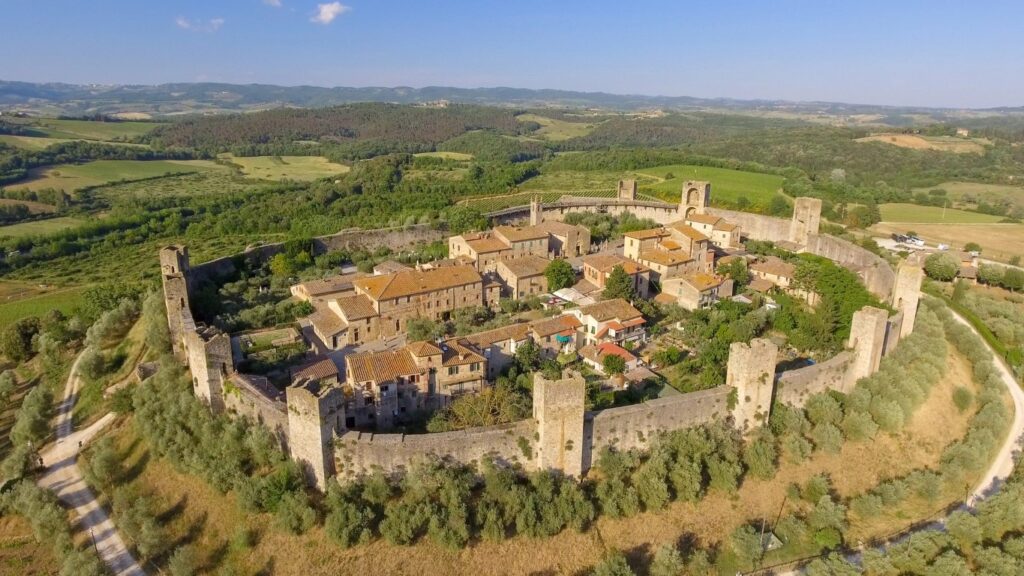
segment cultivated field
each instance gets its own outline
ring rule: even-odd
[[[31,150],[41,150],[51,145],[71,141],[71,139],[25,136],[19,135],[0,135],[0,143],[20,148]]]
[[[24,222],[5,226],[0,226],[0,237],[22,237],[48,234],[76,226],[84,222],[82,219],[70,217],[57,217],[47,219]]]
[[[777,193],[781,190],[784,178],[776,175],[741,171],[722,168],[688,165],[670,165],[641,170],[637,173],[660,180],[650,188],[653,194],[671,202],[679,202],[683,183],[689,180],[703,180],[712,182],[711,203],[722,200],[734,205],[742,196],[755,205],[766,206]],[[645,183],[640,181],[640,186],[646,188]]]
[[[100,141],[127,140],[147,133],[157,127],[160,123],[146,122],[103,122],[83,120],[73,120],[42,118],[12,119],[11,122],[23,125],[32,130],[32,136],[72,140],[96,140]]]
[[[973,224],[996,223],[1003,219],[1003,217],[955,209],[930,206],[923,206],[905,203],[889,203],[879,205],[883,222],[904,223],[938,223],[961,224]]]
[[[990,141],[980,138],[964,138],[945,136],[925,136],[909,134],[883,133],[856,139],[857,142],[880,142],[906,148],[922,150],[934,150],[958,153],[970,153],[983,154],[987,145],[991,145]]]
[[[225,168],[211,161],[203,160],[144,161],[124,160],[98,160],[81,164],[69,164],[31,170],[29,179],[7,187],[13,190],[37,190],[49,188],[59,189],[70,192],[86,187],[95,186],[111,182],[157,177],[171,174],[193,172],[201,170],[225,170]]]
[[[417,157],[432,157],[460,161],[471,161],[474,157],[472,154],[459,152],[443,151],[437,151],[435,152],[426,152],[413,154]]]
[[[309,181],[345,173],[349,171],[350,167],[330,162],[326,158],[318,156],[273,156],[237,157],[230,155],[222,155],[221,157],[240,167],[241,171],[248,177],[266,180],[286,180]]]
[[[55,207],[47,204],[26,200],[18,200],[14,199],[0,198],[0,206],[9,206],[22,205],[26,206],[31,214],[36,214],[51,213],[55,211]]]
[[[952,181],[924,188],[914,189],[914,192],[922,192],[926,193],[931,190],[938,189],[946,190],[948,197],[957,203],[970,206],[976,206],[979,199],[991,204],[1006,202],[1010,203],[1024,210],[1024,187],[1019,186]]]
[[[982,257],[989,259],[1006,262],[1014,255],[1024,257],[1024,224],[934,224],[894,222],[882,222],[871,227],[869,231],[882,236],[888,236],[894,233],[905,233],[909,230],[916,232],[920,237],[932,243],[944,243],[956,248],[961,248],[968,242],[976,242],[983,248]]]
[[[597,126],[593,123],[577,122],[570,122],[563,120],[550,118],[535,114],[529,113],[516,116],[517,120],[523,122],[531,121],[541,125],[541,128],[533,132],[531,136],[545,140],[554,141],[560,141],[587,135]]]
[[[571,171],[560,171],[546,172],[527,180],[519,185],[519,191],[542,191],[568,193],[587,191],[596,192],[609,192],[613,197],[616,191],[618,179],[635,177],[631,174],[613,171]],[[657,179],[650,176],[641,176],[638,185],[657,183]]]
[[[3,281],[0,284],[0,326],[6,326],[22,318],[33,316],[42,316],[54,309],[69,314],[77,307],[81,300],[81,294],[84,289],[80,287],[74,287],[52,290],[44,290],[22,283]]]

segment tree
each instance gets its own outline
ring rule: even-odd
[[[681,574],[685,566],[681,555],[677,548],[667,545],[660,546],[655,554],[649,570],[650,576],[677,576]]]
[[[419,341],[433,341],[444,336],[444,325],[427,318],[413,318],[408,321],[406,326],[408,339],[410,342]]]
[[[271,273],[276,277],[285,278],[292,276],[295,272],[295,269],[290,259],[283,253],[279,253],[271,258],[269,265]]]
[[[1001,285],[1003,281],[1005,267],[983,263],[979,266],[978,275],[978,281],[984,284],[993,285]]]
[[[787,216],[791,214],[791,208],[789,203],[784,196],[777,194],[772,197],[772,198],[769,204],[769,214],[775,216]]]
[[[0,332],[0,353],[17,364],[29,358],[32,353],[32,338],[39,330],[39,318],[31,317],[21,319],[9,325]]]
[[[976,252],[980,253],[982,251],[982,247],[978,243],[974,242],[969,242],[964,245],[964,251],[971,252]]]
[[[747,266],[746,260],[742,258],[734,258],[728,262],[719,265],[716,271],[720,275],[731,278],[738,286],[745,286],[749,281],[749,272]]]
[[[743,454],[743,461],[750,473],[757,478],[770,479],[775,475],[777,454],[775,446],[775,440],[770,431],[766,429],[749,441],[745,447]]]
[[[606,354],[602,360],[602,367],[605,374],[609,376],[614,376],[623,374],[626,369],[626,364],[625,359],[618,355],[614,354]]]
[[[951,255],[947,253],[935,253],[928,256],[925,261],[924,269],[926,273],[930,278],[941,281],[950,281],[954,279],[958,273],[959,267],[957,260]]]
[[[610,299],[621,298],[631,302],[635,298],[634,283],[632,276],[629,275],[621,265],[616,265],[612,270],[605,282],[605,287],[602,294],[605,299]]]
[[[1011,291],[1019,291],[1024,289],[1024,270],[1017,268],[1008,268],[1004,274],[1002,283],[1003,287]]]
[[[487,220],[478,209],[466,206],[454,206],[447,211],[447,218],[449,231],[454,234],[460,234],[464,232],[476,230],[481,230],[487,227]]]
[[[570,287],[575,283],[576,277],[575,273],[571,265],[565,259],[555,259],[550,262],[545,271],[545,275],[548,285],[548,290],[552,292],[563,288]]]
[[[595,568],[593,572],[593,576],[635,576],[635,572],[630,567],[626,561],[625,557],[621,552],[615,551],[610,554],[599,564]]]

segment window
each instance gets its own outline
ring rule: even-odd
[[[448,368],[448,375],[451,376],[457,375],[459,370],[458,371],[459,366],[452,366]]]
[[[480,370],[480,363],[472,363],[470,366],[470,371],[475,372]]]

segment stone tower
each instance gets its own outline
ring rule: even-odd
[[[186,343],[188,365],[193,377],[193,392],[216,413],[224,411],[224,384],[234,370],[233,366],[232,349],[229,335],[214,327],[201,325],[193,326],[190,315],[183,326]]]
[[[684,218],[688,216],[692,213],[704,213],[706,208],[710,206],[711,183],[704,181],[688,181],[683,184],[679,212],[680,217]]]
[[[530,202],[530,217],[529,222],[530,226],[536,226],[540,224],[543,219],[541,205],[538,197],[534,196]]]
[[[538,469],[556,469],[569,476],[580,477],[583,471],[585,382],[580,373],[570,372],[558,380],[548,380],[539,373],[535,373],[533,395],[533,416],[537,424],[537,438],[536,461]]]
[[[186,361],[184,345],[184,335],[183,320],[185,316],[192,317],[189,308],[189,258],[187,248],[183,246],[172,245],[162,248],[160,252],[161,273],[170,340],[172,345],[172,351],[177,359],[182,362]]]
[[[877,308],[866,306],[853,314],[848,346],[853,352],[853,359],[846,373],[842,392],[847,393],[852,390],[858,380],[869,376],[878,371],[885,344],[888,319],[888,311]]]
[[[903,313],[903,320],[899,335],[900,340],[911,334],[914,329],[918,304],[921,296],[920,290],[924,275],[924,271],[917,261],[908,259],[897,266],[896,277],[892,298],[892,307]]]
[[[301,467],[308,483],[322,490],[326,489],[328,479],[335,474],[333,441],[336,434],[344,433],[344,396],[340,388],[333,386],[321,386],[317,381],[305,380],[294,384],[286,389],[286,397],[288,416],[288,446],[290,455]]]
[[[627,200],[632,201],[636,199],[637,189],[637,183],[634,179],[618,180],[617,198],[620,200]]]
[[[799,197],[795,201],[789,236],[789,240],[802,246],[806,246],[810,236],[818,234],[819,230],[822,206],[822,200],[817,198]]]
[[[742,431],[747,431],[767,423],[771,408],[774,388],[775,370],[778,351],[778,346],[768,339],[756,338],[748,344],[736,342],[731,345],[728,362],[726,385],[735,388],[737,393],[736,400],[732,413],[736,427]]]

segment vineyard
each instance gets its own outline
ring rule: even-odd
[[[607,198],[612,199],[618,197],[615,189],[599,189],[597,190],[566,190],[523,192],[497,196],[477,197],[461,200],[458,204],[476,208],[484,214],[517,206],[527,206],[533,198],[537,198],[541,203],[553,203],[566,196],[581,198]],[[636,200],[660,202],[664,200],[642,193],[637,193]]]

